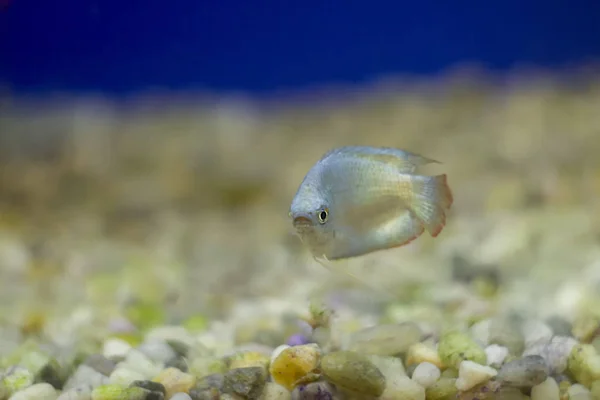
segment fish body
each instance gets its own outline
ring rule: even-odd
[[[347,146],[328,151],[308,172],[299,187],[290,207],[290,214],[295,229],[302,241],[310,250],[314,257],[332,260],[354,257],[377,251],[405,245],[418,237],[426,230],[435,238],[446,224],[446,213],[451,207],[453,199],[445,174],[432,176],[414,174],[418,167],[437,161],[400,149],[379,147]]]

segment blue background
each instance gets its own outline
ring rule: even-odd
[[[477,61],[494,70],[505,70],[516,63],[530,63],[545,66],[558,66],[585,61],[600,55],[600,0],[495,1],[381,1],[323,0],[319,1],[179,0],[167,1],[145,0],[0,0],[7,5],[0,14],[0,79],[17,92],[48,90],[91,90],[120,94],[148,88],[238,90],[263,93],[278,89],[292,89],[332,82],[359,82],[387,74],[407,72],[422,74],[435,73],[463,61]]]

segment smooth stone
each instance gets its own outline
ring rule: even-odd
[[[532,320],[524,322],[523,330],[524,340],[526,349],[537,345],[541,345],[549,343],[552,338],[554,334],[552,328],[542,321],[536,320]]]
[[[68,390],[73,388],[82,387],[89,387],[94,388],[103,385],[108,384],[109,378],[94,369],[88,365],[82,364],[77,369],[73,375],[68,379],[64,386],[63,390]]]
[[[532,346],[524,351],[523,356],[534,355],[538,355],[544,358],[545,361],[550,370],[550,374],[555,375],[563,373],[567,367],[568,359],[573,347],[578,343],[573,337],[554,336],[549,343]]]
[[[456,381],[456,386],[459,391],[466,391],[482,383],[486,382],[497,375],[497,371],[493,368],[470,361],[466,360],[461,362],[459,369],[459,375]]]
[[[381,396],[385,390],[386,384],[385,376],[381,372],[366,356],[356,352],[350,351],[339,351],[326,354],[321,361],[321,370],[325,379],[337,386],[357,394],[368,396]]]
[[[394,378],[391,382],[387,382],[386,387],[382,395],[377,399],[382,400],[394,400],[398,399],[409,400],[426,400],[426,395],[425,388],[407,376],[401,376]]]
[[[358,331],[352,334],[349,341],[348,350],[364,354],[369,354],[385,356],[394,356],[406,352],[410,346],[420,341],[422,336],[422,332],[418,325],[411,322],[404,322],[406,323],[381,325],[375,326]]]
[[[509,354],[508,348],[495,344],[493,344],[486,347],[485,350],[487,360],[486,364],[496,368],[500,368]]]
[[[177,354],[170,345],[165,342],[161,340],[155,339],[151,339],[145,341],[137,347],[137,350],[141,352],[148,357],[151,361],[163,364],[177,356]]]
[[[435,365],[431,363],[427,362],[423,362],[418,365],[413,372],[412,377],[413,380],[426,389],[430,387],[436,383],[439,379],[441,375],[440,369]]]
[[[39,383],[28,387],[24,389],[13,394],[8,400],[56,400],[59,394],[53,386],[47,383]]]
[[[142,374],[146,379],[150,379],[159,374],[162,370],[162,366],[155,363],[151,360],[143,353],[133,348],[128,354],[124,362],[118,364],[117,369],[121,366],[127,366],[129,369],[134,370]]]
[[[539,384],[532,387],[531,392],[531,400],[560,400],[560,393],[558,384],[552,377],[548,377],[545,381]]]
[[[533,355],[511,361],[503,365],[498,374],[497,380],[508,386],[511,386],[524,389],[528,389],[545,381],[549,374],[549,370],[544,359],[541,356]]]
[[[83,364],[92,367],[93,369],[106,376],[110,376],[110,375],[114,370],[117,363],[103,355],[99,354],[93,354],[86,359]]]
[[[111,384],[123,386],[128,386],[135,381],[144,380],[147,378],[144,375],[137,371],[132,370],[127,367],[123,366],[118,366],[112,373],[109,378],[109,383]]]
[[[124,340],[117,338],[110,338],[105,341],[103,345],[103,349],[102,353],[106,358],[111,359],[121,359],[126,357],[128,353],[132,348],[132,346]]]

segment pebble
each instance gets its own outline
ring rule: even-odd
[[[56,400],[58,397],[58,393],[55,388],[51,385],[47,383],[39,383],[28,387],[15,393],[11,396],[9,400]]]
[[[82,364],[77,369],[73,375],[69,378],[65,384],[63,389],[66,390],[79,387],[89,387],[93,388],[97,387],[101,385],[108,384],[109,378],[94,369],[88,365]]]
[[[508,348],[509,354],[516,355],[521,355],[525,346],[525,340],[519,322],[512,318],[494,318],[490,325],[490,333],[488,341],[488,344],[497,344]]]
[[[428,362],[435,365],[439,368],[444,367],[438,353],[437,349],[423,343],[416,343],[409,347],[406,356],[406,365],[408,366]]]
[[[549,343],[536,345],[529,348],[524,351],[523,356],[532,355],[538,355],[544,358],[545,361],[550,370],[550,374],[555,375],[563,373],[567,367],[568,358],[573,348],[578,342],[572,337],[554,336]]]
[[[459,390],[456,387],[456,378],[446,378],[442,377],[433,385],[426,389],[426,400],[446,400],[455,399]]]
[[[103,356],[109,359],[121,359],[126,357],[128,353],[132,348],[130,344],[124,340],[117,338],[110,338],[104,342],[102,352]]]
[[[482,346],[486,347],[489,343],[490,332],[490,328],[492,321],[491,319],[484,319],[472,325],[469,330],[470,336],[478,343]]]
[[[259,400],[291,400],[292,396],[290,392],[284,387],[273,382],[267,382],[265,385],[259,398]]]
[[[91,395],[92,389],[89,387],[80,387],[78,388],[73,388],[66,391],[63,391],[61,395],[59,396],[57,400],[91,400]]]
[[[186,393],[183,393],[179,392],[181,393],[176,393],[172,396],[170,400],[193,400],[191,396],[190,398],[190,395]]]
[[[498,374],[497,380],[508,386],[510,386],[524,389],[528,389],[545,381],[549,374],[549,370],[544,360],[541,356],[534,355],[530,356],[526,356],[522,358],[514,360],[503,365]]]
[[[531,394],[531,400],[560,400],[560,395],[558,383],[551,377],[548,377],[545,381],[539,384],[532,387]]]
[[[384,375],[379,370],[367,357],[359,353],[351,351],[338,351],[327,354],[322,358],[320,368],[325,379],[337,386],[354,393],[369,396],[381,396],[385,390],[386,382]]]
[[[146,379],[145,375],[137,371],[132,370],[125,366],[119,366],[112,372],[109,378],[109,383],[111,384],[123,386],[128,386],[135,381],[141,381]]]
[[[16,366],[11,368],[3,374],[2,378],[2,382],[5,388],[9,395],[24,389],[30,386],[34,383],[34,376],[28,369]]]
[[[574,346],[569,356],[567,364],[567,369],[570,373],[577,381],[587,387],[590,387],[593,382],[600,379],[600,356],[592,345],[586,344],[579,344]]]
[[[409,400],[426,400],[426,395],[425,388],[406,376],[400,376],[387,383],[383,394],[377,400],[394,400],[398,399]]]
[[[482,383],[486,382],[493,377],[497,375],[497,371],[493,368],[476,363],[468,360],[465,360],[461,362],[459,369],[459,376],[455,383],[458,390],[461,391],[466,391]]]
[[[135,381],[131,383],[131,387],[140,387],[144,389],[148,390],[152,392],[156,392],[161,393],[164,397],[167,393],[165,387],[160,383],[147,380],[138,380],[140,381]]]
[[[418,365],[413,372],[412,379],[423,387],[428,388],[435,384],[440,377],[441,373],[440,369],[435,365],[431,363],[427,362],[423,362]]]
[[[119,385],[104,385],[96,388],[92,391],[91,398],[93,400],[145,400],[150,392],[144,389],[140,388],[124,388]]]
[[[547,324],[542,321],[536,320],[531,320],[525,322],[523,326],[524,342],[526,349],[535,346],[539,345],[543,345],[549,343],[553,336],[553,330]]]
[[[244,398],[258,398],[262,392],[266,382],[267,377],[263,368],[259,367],[249,367],[247,368],[243,368],[233,369],[227,372],[224,377],[223,387],[222,389],[224,393],[226,393],[238,395]]]
[[[314,382],[304,385],[300,385],[295,388],[291,395],[291,400],[337,400],[338,398],[334,389],[328,382],[320,381],[318,382]]]
[[[579,384],[575,384],[571,386],[570,386],[567,392],[569,396],[569,400],[593,400],[593,398],[591,392],[583,385]]]
[[[173,349],[170,345],[165,342],[161,340],[155,339],[149,339],[151,340],[146,340],[136,348],[141,352],[149,358],[153,362],[165,364],[170,360],[176,358],[178,354]]]
[[[100,373],[106,376],[110,376],[110,375],[116,367],[116,363],[112,360],[100,354],[93,354],[86,359],[83,364],[89,366]]]
[[[594,399],[595,400],[600,400],[600,380],[597,380],[592,383],[591,388],[590,390]]]
[[[153,381],[161,384],[165,390],[165,398],[168,399],[174,394],[180,392],[188,393],[195,384],[196,382],[196,378],[175,368],[167,368],[159,373],[153,380]]]
[[[486,365],[491,366],[495,368],[500,368],[509,354],[508,348],[495,344],[493,344],[486,347],[484,351],[485,351],[487,360]]]
[[[316,344],[309,344],[305,345],[300,345],[291,347],[286,345],[280,346],[273,351],[269,371],[273,380],[291,392],[298,383],[307,383],[302,380],[310,379],[311,374],[317,367],[321,358],[321,352],[319,348]]]
[[[136,349],[131,349],[128,353],[125,360],[117,365],[117,368],[126,366],[130,369],[138,372],[148,379],[149,379],[159,374],[162,370],[162,366],[155,363],[151,360],[143,353]]]
[[[423,333],[417,324],[410,322],[405,322],[397,324],[378,325],[355,332],[350,338],[348,346],[348,350],[365,354],[369,354],[387,356],[394,356],[405,352],[414,344],[420,342]]]
[[[487,359],[484,349],[479,346],[479,344],[466,334],[458,331],[454,331],[443,334],[438,345],[438,353],[443,364],[448,367],[458,368],[461,362],[465,360],[469,360],[481,364],[485,364]]]

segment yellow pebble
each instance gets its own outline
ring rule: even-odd
[[[165,399],[170,399],[175,394],[181,392],[189,393],[190,389],[195,385],[196,381],[195,377],[189,374],[183,372],[176,368],[167,368],[152,380],[159,383],[160,383],[165,387],[166,393]]]
[[[428,362],[436,366],[441,369],[443,365],[439,356],[437,350],[422,343],[417,343],[409,347],[407,352],[406,361],[406,366]]]
[[[318,366],[321,355],[321,352],[318,346],[314,344],[303,345],[286,348],[277,355],[271,363],[270,368],[270,373],[274,381],[290,391],[292,391],[299,381],[308,376]]]

